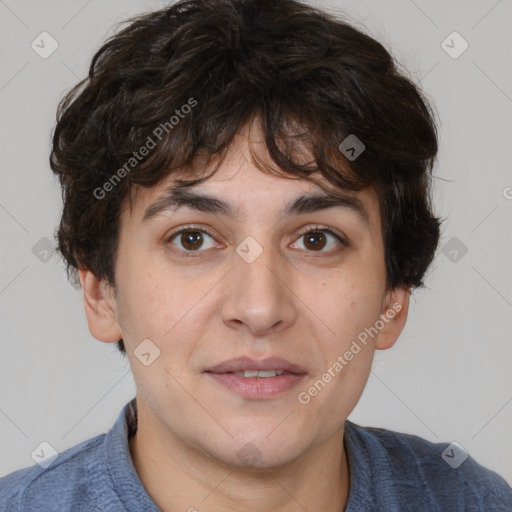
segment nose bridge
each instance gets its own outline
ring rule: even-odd
[[[281,275],[285,270],[283,263],[283,258],[278,251],[271,247],[270,235],[259,235],[262,244],[254,237],[250,236],[245,239],[237,246],[234,260],[235,268],[231,280],[230,289],[224,311],[225,322],[245,323],[251,331],[262,333],[278,326],[284,327],[292,322],[295,316],[295,310],[290,292],[286,287],[286,275]]]
[[[240,259],[237,263],[240,270],[239,275],[248,283],[253,287],[261,288],[263,290],[268,287],[274,288],[276,278],[275,273],[278,266],[277,257],[277,252],[267,243],[264,247],[254,240],[251,236],[250,239],[243,242],[237,247],[237,254]],[[253,289],[253,294],[257,291]]]
[[[256,299],[259,293],[267,294],[266,301],[276,300],[276,296],[281,295],[280,287],[281,283],[276,277],[277,268],[280,267],[278,260],[279,256],[278,253],[271,245],[270,237],[266,235],[265,240],[260,234],[259,238],[262,243],[258,242],[256,238],[250,236],[243,240],[238,246],[236,250],[239,259],[236,263],[237,267],[237,279],[239,279],[242,287],[246,286],[248,293]]]

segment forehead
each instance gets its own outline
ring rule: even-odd
[[[190,167],[179,169],[177,173],[171,173],[153,187],[133,186],[129,196],[129,215],[135,221],[142,222],[158,214],[159,210],[183,207],[191,207],[198,210],[230,216],[239,220],[256,215],[260,217],[273,210],[282,215],[320,210],[338,206],[351,210],[367,223],[370,230],[380,224],[379,197],[371,186],[356,192],[335,187],[318,171],[312,174],[315,182],[283,173],[279,168],[275,175],[276,165],[270,159],[261,132],[245,129],[238,134],[224,156],[215,155],[209,159],[197,158]],[[191,186],[181,187],[178,180],[190,180],[204,177],[204,181]],[[305,150],[299,156],[305,162],[309,156]]]

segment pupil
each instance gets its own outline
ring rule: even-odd
[[[325,244],[325,237],[323,233],[319,232],[312,232],[306,237],[307,241],[307,243],[310,243],[317,248],[320,246],[322,246],[319,248],[323,248]],[[320,241],[318,240],[321,239]]]
[[[194,249],[201,245],[201,234],[197,232],[189,232],[184,234],[184,238],[182,238],[183,246],[190,249]]]

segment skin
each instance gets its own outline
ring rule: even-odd
[[[344,511],[349,492],[350,474],[343,442],[344,422],[359,400],[369,376],[374,350],[391,348],[406,323],[410,289],[386,290],[384,250],[377,196],[371,187],[350,195],[360,198],[369,215],[371,229],[351,210],[338,207],[284,218],[280,213],[282,206],[297,195],[322,189],[309,181],[271,176],[260,171],[251,161],[249,147],[263,158],[265,152],[262,135],[254,126],[239,133],[217,173],[193,189],[221,198],[242,211],[236,219],[185,208],[167,211],[141,223],[144,212],[173,181],[172,175],[152,188],[136,188],[131,203],[126,202],[121,214],[118,252],[115,264],[117,294],[86,268],[79,270],[89,328],[94,337],[109,344],[123,338],[137,387],[138,431],[129,443],[134,465],[147,492],[162,510],[248,511]],[[304,367],[308,373],[297,386],[267,400],[246,399],[221,386],[202,372],[209,367],[242,354],[258,359],[277,355]],[[353,340],[399,302],[401,309],[306,406],[298,401],[298,394],[309,389],[349,348]],[[167,241],[171,234],[190,223],[210,230],[215,238],[204,235],[202,247],[189,258],[179,257],[187,248],[183,235]],[[316,225],[333,228],[347,237],[348,248],[327,232],[323,248],[315,249],[299,231]],[[160,349],[160,356],[147,367],[136,358],[133,351],[147,337]],[[237,245],[251,235],[264,250],[251,264],[236,254]],[[250,441],[260,453],[252,465],[237,456],[238,451]]]

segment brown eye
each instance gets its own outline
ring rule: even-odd
[[[325,234],[319,231],[313,231],[302,236],[304,237],[305,245],[308,249],[317,250],[322,250],[325,246],[327,242]]]
[[[180,234],[180,241],[183,247],[188,250],[194,250],[199,249],[203,242],[202,233],[195,231],[187,231],[189,232],[184,232]]]
[[[309,228],[308,230],[300,234],[298,241],[303,240],[302,244],[295,242],[292,247],[295,248],[302,249],[308,252],[328,253],[334,251],[337,245],[347,246],[344,240],[338,235],[331,230],[326,228]]]
[[[180,252],[184,253],[197,252],[201,252],[205,249],[209,249],[215,245],[213,237],[203,230],[192,229],[183,229],[169,237],[168,241]]]

